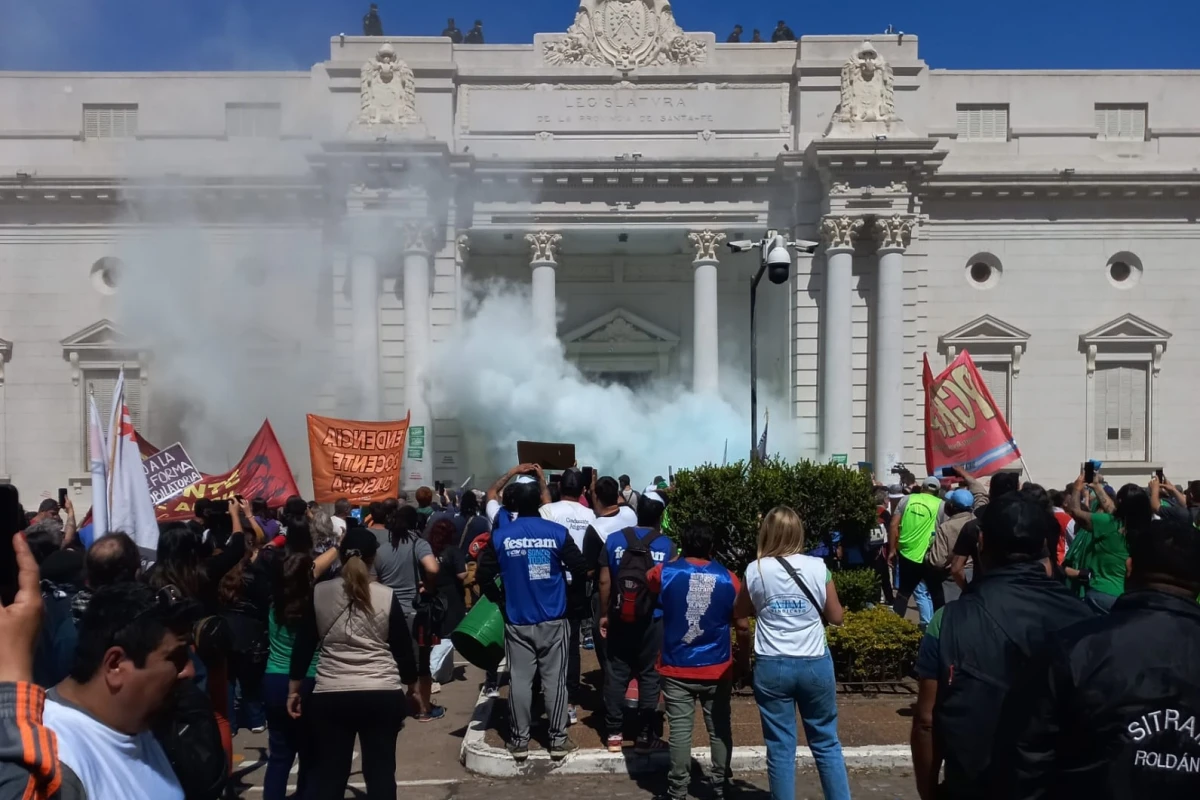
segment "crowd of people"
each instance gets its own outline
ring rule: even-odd
[[[779,20],[776,27],[773,31],[769,41],[775,43],[796,41],[796,35],[784,20]],[[744,27],[740,24],[736,24],[726,39],[726,43],[743,43]],[[749,43],[761,43],[765,42],[759,29],[753,29]]]
[[[485,44],[482,20],[475,20],[473,27],[464,34],[456,25],[454,18],[449,18],[446,26],[440,35],[448,38],[455,44]],[[379,12],[377,4],[371,3],[362,21],[363,36],[380,37],[384,36],[383,24]]]
[[[772,508],[761,518],[755,558],[739,576],[712,558],[719,534],[701,520],[676,528],[668,520],[673,488],[659,477],[640,493],[629,481],[573,468],[550,480],[538,465],[522,463],[501,476],[485,494],[426,488],[359,509],[342,499],[329,511],[295,496],[275,511],[259,500],[197,501],[191,521],[163,524],[155,559],[147,564],[130,538],[118,531],[82,548],[71,503],[48,500],[26,515],[12,486],[0,486],[0,523],[24,532],[11,538],[21,576],[4,574],[0,635],[0,800],[15,797],[217,798],[231,792],[232,738],[242,729],[268,732],[264,797],[285,798],[294,765],[297,798],[342,797],[357,740],[368,798],[395,797],[397,736],[406,718],[429,724],[444,718],[433,669],[450,633],[482,594],[503,613],[509,712],[508,751],[517,762],[526,761],[536,713],[547,717],[549,758],[562,761],[577,749],[567,730],[579,718],[581,650],[594,648],[600,668],[605,745],[610,752],[667,753],[669,799],[688,794],[694,709],[699,703],[712,748],[711,786],[718,799],[731,794],[732,697],[735,684],[749,677],[760,718],[772,799],[794,798],[798,715],[826,798],[851,797],[838,731],[837,683],[824,629],[844,619],[831,568],[870,565],[881,577],[882,600],[902,615],[915,600],[924,633],[917,662],[912,747],[917,793],[932,798],[1181,797],[1200,788],[1200,689],[1192,665],[1200,654],[1200,483],[1181,491],[1162,476],[1114,491],[1098,473],[1053,493],[1003,472],[985,484],[968,474],[878,487],[879,528],[858,542],[835,535],[807,553],[804,521],[789,507]],[[502,673],[487,674],[483,692],[498,697]]]

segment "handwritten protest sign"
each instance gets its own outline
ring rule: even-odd
[[[193,466],[192,461],[179,442],[144,459],[142,464],[153,502],[156,506],[183,493],[186,488],[202,480],[204,476]]]
[[[307,418],[315,501],[328,503],[344,497],[357,504],[397,497],[409,423],[409,415],[404,420],[388,422],[367,422],[335,419],[309,414]]]

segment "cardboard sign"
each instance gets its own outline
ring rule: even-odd
[[[518,463],[532,463],[537,464],[545,470],[564,470],[571,469],[576,463],[575,448],[574,444],[517,441],[517,455]]]
[[[403,420],[390,422],[369,422],[334,419],[310,414],[307,418],[314,493],[316,502],[331,503],[345,497],[353,503],[360,504],[397,497],[409,425],[410,415]],[[423,446],[424,432],[422,428],[421,435]]]
[[[177,443],[143,459],[142,465],[153,502],[156,506],[183,493],[186,488],[202,480],[203,476],[193,465],[192,461],[181,444]]]

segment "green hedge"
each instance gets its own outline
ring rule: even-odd
[[[878,574],[872,569],[852,569],[833,572],[833,579],[840,602],[846,611],[859,612],[867,609],[868,604],[877,604],[880,599],[881,586]]]
[[[809,546],[813,546],[834,529],[840,531],[846,543],[862,542],[877,519],[870,478],[856,471],[837,465],[803,461],[792,463],[772,458],[753,466],[740,462],[723,466],[706,465],[677,472],[670,507],[672,536],[694,521],[706,521],[718,531],[716,555],[729,568],[741,574],[755,555],[758,528],[761,517],[777,505],[793,507],[804,520]]]
[[[917,626],[885,608],[879,607],[859,612],[847,612],[841,628],[827,628],[828,644],[834,661],[836,678],[839,682],[852,683],[901,681],[906,678],[915,666],[922,635]]]

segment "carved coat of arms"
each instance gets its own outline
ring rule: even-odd
[[[624,70],[642,66],[674,64],[685,65],[701,63],[708,57],[705,44],[688,38],[675,21],[668,0],[582,0],[573,23],[563,38],[544,44],[544,58],[548,65],[576,64],[586,66],[614,66]]]
[[[372,128],[380,126],[405,127],[421,122],[416,107],[416,84],[414,74],[407,64],[399,58],[390,43],[384,43],[379,49],[374,58],[362,66],[360,85],[360,111],[351,128]]]

